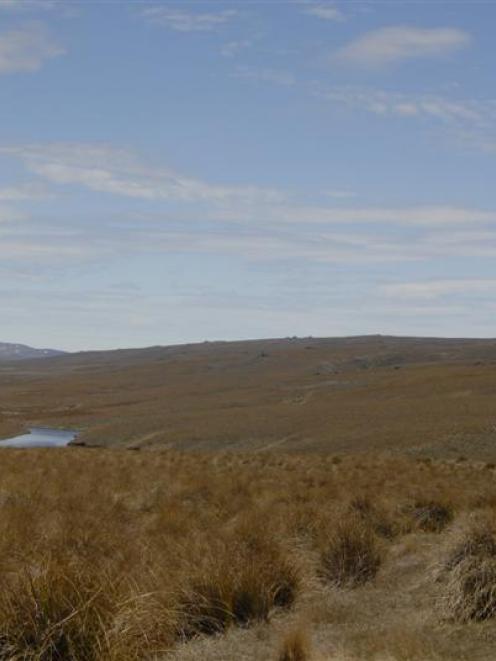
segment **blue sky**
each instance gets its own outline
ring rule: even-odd
[[[451,336],[496,336],[496,205],[494,190],[496,169],[495,2],[265,1],[220,2],[0,0],[0,339],[72,350],[295,335],[333,336],[372,333]]]

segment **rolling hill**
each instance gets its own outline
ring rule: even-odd
[[[254,451],[271,450],[326,453],[390,451],[444,457],[477,456],[485,460],[494,459],[496,443],[494,400],[496,393],[496,341],[369,336],[348,338],[296,338],[216,343],[72,354],[0,365],[0,434],[4,436],[27,425],[63,426],[82,430],[80,441],[89,445],[219,451]]]
[[[47,358],[65,354],[64,352],[51,349],[36,349],[26,345],[20,344],[0,342],[0,361],[10,361],[25,360],[39,358]]]

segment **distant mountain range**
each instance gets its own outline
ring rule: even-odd
[[[4,343],[0,342],[0,361],[10,361],[52,357],[65,354],[64,352],[50,349],[36,349],[22,344]]]

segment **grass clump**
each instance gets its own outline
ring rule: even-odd
[[[418,528],[425,532],[439,533],[448,525],[453,521],[453,511],[450,506],[445,504],[426,500],[428,501],[417,501],[413,508],[412,514]]]
[[[496,485],[492,473],[470,465],[459,467],[431,462],[427,486],[424,466],[415,461],[372,456],[344,457],[338,471],[330,458],[277,453],[264,454],[89,451],[73,448],[57,450],[3,451],[0,472],[0,660],[53,661],[136,661],[140,659],[215,659],[217,644],[233,650],[217,658],[238,659],[237,645],[260,646],[259,658],[297,659],[305,652],[302,643],[271,639],[286,618],[294,622],[293,603],[318,624],[331,623],[329,637],[340,646],[340,630],[348,649],[359,629],[366,627],[368,652],[376,639],[382,651],[386,617],[398,621],[397,605],[414,614],[437,596],[442,584],[426,580],[418,591],[419,573],[425,579],[425,567],[439,561],[439,550],[412,517],[413,504],[425,509],[428,503],[450,503],[461,519],[478,508],[489,522],[460,537],[443,563],[444,599],[452,619],[471,620],[490,618],[494,610],[496,540],[492,527],[496,511]],[[322,584],[352,589],[376,577],[386,548],[389,556],[381,584],[364,598],[361,592],[326,590]],[[400,596],[396,601],[389,592],[413,595],[411,606]],[[427,521],[446,520],[427,507]],[[429,637],[436,627],[429,620]],[[420,652],[415,658],[434,658]]]
[[[321,552],[321,559],[320,574],[323,579],[339,587],[357,587],[374,578],[381,564],[381,555],[374,535],[371,529],[360,520],[351,518],[338,523],[333,531],[329,536]]]
[[[68,573],[51,563],[36,571],[26,571],[9,583],[3,583],[0,598],[0,658],[7,659],[92,661],[103,658],[108,652],[106,634],[111,625],[113,588],[102,576],[92,576],[78,569]]]
[[[358,516],[364,523],[369,525],[378,536],[386,539],[391,540],[399,533],[399,527],[386,512],[383,508],[376,506],[368,496],[357,496],[351,500],[349,508],[352,514]]]
[[[153,599],[153,594],[137,592],[134,585],[93,564],[76,563],[74,558],[54,556],[35,566],[29,566],[0,585],[0,659],[31,661],[129,661],[141,658],[144,650],[150,653],[169,651],[173,643],[174,610]]]
[[[478,621],[483,621],[496,616],[496,538],[493,530],[483,526],[470,530],[460,542],[455,546],[448,558],[444,567],[446,608],[449,617],[459,622]]]
[[[255,622],[268,621],[271,613],[275,609],[289,609],[293,604],[299,588],[300,578],[298,570],[284,555],[279,549],[266,543],[251,545],[234,543],[217,550],[216,557],[210,557],[193,578],[189,587],[182,591],[179,601],[180,624],[178,630],[179,637],[187,639],[199,635],[212,635],[220,633],[232,626],[247,627]]]

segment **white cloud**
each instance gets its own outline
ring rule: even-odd
[[[231,58],[236,56],[242,51],[252,46],[253,42],[249,40],[243,40],[239,41],[233,41],[225,43],[221,48],[220,52],[223,57]]]
[[[71,144],[52,144],[50,145],[33,145],[21,147],[0,148],[0,153],[19,158],[25,165],[29,171],[55,184],[76,184],[95,191],[148,200],[173,200],[185,202],[209,202],[213,203],[244,202],[245,204],[281,201],[283,196],[275,190],[259,188],[254,186],[229,186],[217,185],[181,175],[171,170],[160,167],[155,168],[143,164],[132,154],[124,150],[117,150],[105,145]]]
[[[454,232],[459,235],[449,242],[453,227],[448,226],[434,235],[428,228],[416,227],[414,233],[406,234],[402,231],[395,231],[390,227],[363,227],[330,225],[323,227],[313,226],[303,222],[290,226],[267,222],[265,214],[252,222],[230,224],[220,221],[214,231],[209,224],[195,224],[171,225],[164,219],[162,223],[157,216],[153,225],[143,221],[142,225],[135,223],[127,229],[120,226],[121,253],[127,249],[158,252],[199,253],[237,256],[252,261],[274,262],[283,259],[296,259],[308,263],[345,263],[349,264],[424,262],[452,257],[475,257],[496,258],[496,232],[473,233],[469,232]]]
[[[451,141],[458,145],[490,153],[496,153],[496,103],[494,99],[463,99],[433,94],[408,94],[377,89],[348,86],[342,86],[324,90],[314,87],[315,93],[331,102],[334,106],[341,105],[355,110],[367,112],[383,118],[397,117],[406,121],[420,120],[437,122],[443,126],[443,131]]]
[[[418,282],[399,283],[385,286],[381,289],[386,295],[395,296],[404,299],[438,299],[446,296],[472,294],[496,294],[496,279],[448,279],[444,280],[430,280]]]
[[[63,55],[65,51],[53,41],[41,25],[36,24],[20,29],[5,32],[0,34],[0,74],[20,72],[35,72],[39,70],[45,61]]]
[[[496,120],[496,107],[493,102],[461,99],[453,99],[433,94],[408,94],[375,89],[346,86],[332,88],[318,93],[330,101],[357,109],[373,113],[377,115],[407,117],[427,117],[454,123],[488,123]]]
[[[460,130],[457,134],[457,138],[462,145],[490,154],[496,154],[496,124],[488,130]]]
[[[45,197],[47,193],[43,187],[38,184],[24,184],[24,185],[4,187],[0,187],[0,202],[7,202],[29,200]]]
[[[88,217],[86,223],[72,222],[63,213],[55,220],[24,217],[22,223],[15,223],[11,211],[5,210],[5,224],[0,224],[0,256],[13,260],[28,270],[35,268],[33,257],[37,263],[51,264],[50,257],[56,255],[58,265],[75,263],[74,258],[83,263],[99,261],[108,255],[169,254],[199,254],[228,257],[249,262],[276,263],[281,260],[292,260],[303,265],[332,264],[362,265],[371,264],[403,264],[417,262],[429,264],[448,258],[474,258],[496,259],[496,226],[474,229],[469,219],[476,217],[476,213],[466,214],[467,225],[454,230],[450,224],[436,226],[414,225],[405,232],[404,226],[386,225],[376,221],[378,210],[360,210],[359,219],[367,218],[370,224],[340,224],[336,222],[320,226],[310,223],[296,208],[294,222],[288,225],[277,211],[271,216],[269,207],[260,206],[245,216],[244,222],[227,222],[218,209],[194,215],[202,220],[182,219],[175,210],[148,214],[119,215],[116,219],[103,214],[98,218]],[[381,290],[384,296],[404,298],[431,298],[430,289],[425,293],[425,284],[390,285]],[[484,280],[470,285],[474,291],[484,292],[488,283]],[[448,287],[454,290],[460,286],[458,281]],[[236,201],[232,208],[237,208],[241,205]],[[350,218],[357,218],[356,209]],[[402,212],[396,209],[395,218]],[[334,218],[340,217],[337,209]],[[435,294],[441,290],[438,284]]]
[[[471,41],[470,35],[465,31],[454,28],[419,28],[407,26],[390,26],[369,32],[354,40],[338,51],[336,55],[339,60],[367,68],[378,68],[412,59],[443,56],[449,54],[469,45]]]
[[[28,220],[22,224],[4,223],[1,233],[2,253],[22,259],[24,244],[26,264],[34,254],[39,261],[49,256],[51,248],[60,249],[60,256],[74,254],[73,247],[77,246],[78,259],[88,260],[117,250],[120,254],[145,252],[225,255],[253,261],[299,260],[304,263],[355,264],[427,261],[449,257],[496,258],[496,210],[448,206],[372,207],[350,205],[351,191],[329,188],[329,197],[339,199],[339,205],[308,206],[280,191],[249,186],[215,185],[141,162],[133,154],[104,145],[72,144],[53,144],[0,148],[0,154],[20,159],[28,170],[51,184],[78,186],[86,190],[155,202],[154,211],[135,215],[126,220],[120,214],[117,225],[110,217],[84,225],[61,218],[54,228],[45,220],[43,228]],[[0,189],[0,199],[13,201],[36,193],[31,187],[13,187]],[[9,211],[3,219],[14,220]]]
[[[73,0],[0,0],[0,11],[9,12],[17,14],[38,13],[46,13],[50,11],[56,12],[59,17],[71,18],[79,15],[83,2],[76,2]]]
[[[45,259],[49,261],[54,259],[63,260],[64,258],[87,257],[88,255],[84,248],[75,244],[66,243],[63,245],[58,244],[54,245],[47,242],[39,242],[26,240],[18,241],[8,240],[2,239],[0,246],[0,256],[4,259]]]
[[[19,212],[13,210],[8,208],[0,208],[0,223],[5,224],[11,223],[15,221],[24,220],[25,216]]]
[[[344,13],[337,7],[333,4],[327,3],[329,4],[317,4],[308,6],[305,10],[305,13],[316,17],[325,20],[339,22],[344,21],[346,17]]]
[[[231,19],[237,15],[236,10],[227,10],[216,12],[197,13],[180,9],[161,6],[145,8],[142,13],[145,19],[157,25],[163,26],[179,32],[207,32],[215,30],[228,23]]]
[[[33,145],[0,148],[0,154],[21,160],[28,171],[53,184],[60,185],[77,185],[92,191],[151,201],[173,201],[177,203],[202,205],[202,217],[211,222],[243,223],[250,226],[267,223],[273,226],[366,225],[401,226],[440,230],[469,227],[474,233],[474,226],[493,226],[496,222],[496,210],[455,206],[360,207],[354,206],[311,206],[299,203],[283,191],[247,185],[243,186],[215,184],[180,174],[171,169],[144,163],[130,152],[106,145],[53,143],[46,145]],[[33,184],[28,187],[4,189],[4,199],[32,195],[34,191]],[[329,189],[328,193],[332,198],[345,199],[354,195],[351,191]]]
[[[0,0],[0,10],[20,11],[31,10],[50,10],[55,8],[58,3],[54,0]]]
[[[327,190],[323,191],[323,194],[328,197],[335,199],[350,199],[355,197],[358,195],[354,191],[342,189],[335,189],[333,190]]]
[[[296,84],[296,80],[294,76],[291,72],[271,69],[257,69],[249,67],[239,67],[235,73],[234,77],[258,82],[275,84],[277,85],[290,87]]]
[[[447,227],[480,224],[496,224],[496,211],[489,210],[447,206],[421,206],[390,208],[392,207],[348,207],[304,206],[295,204],[287,205],[280,205],[274,204],[263,209],[263,219],[267,222],[297,224],[377,224],[418,227]],[[215,211],[216,217],[223,220],[235,220],[239,222],[255,222],[257,215],[262,218],[260,208],[254,214],[252,209],[238,207]]]

